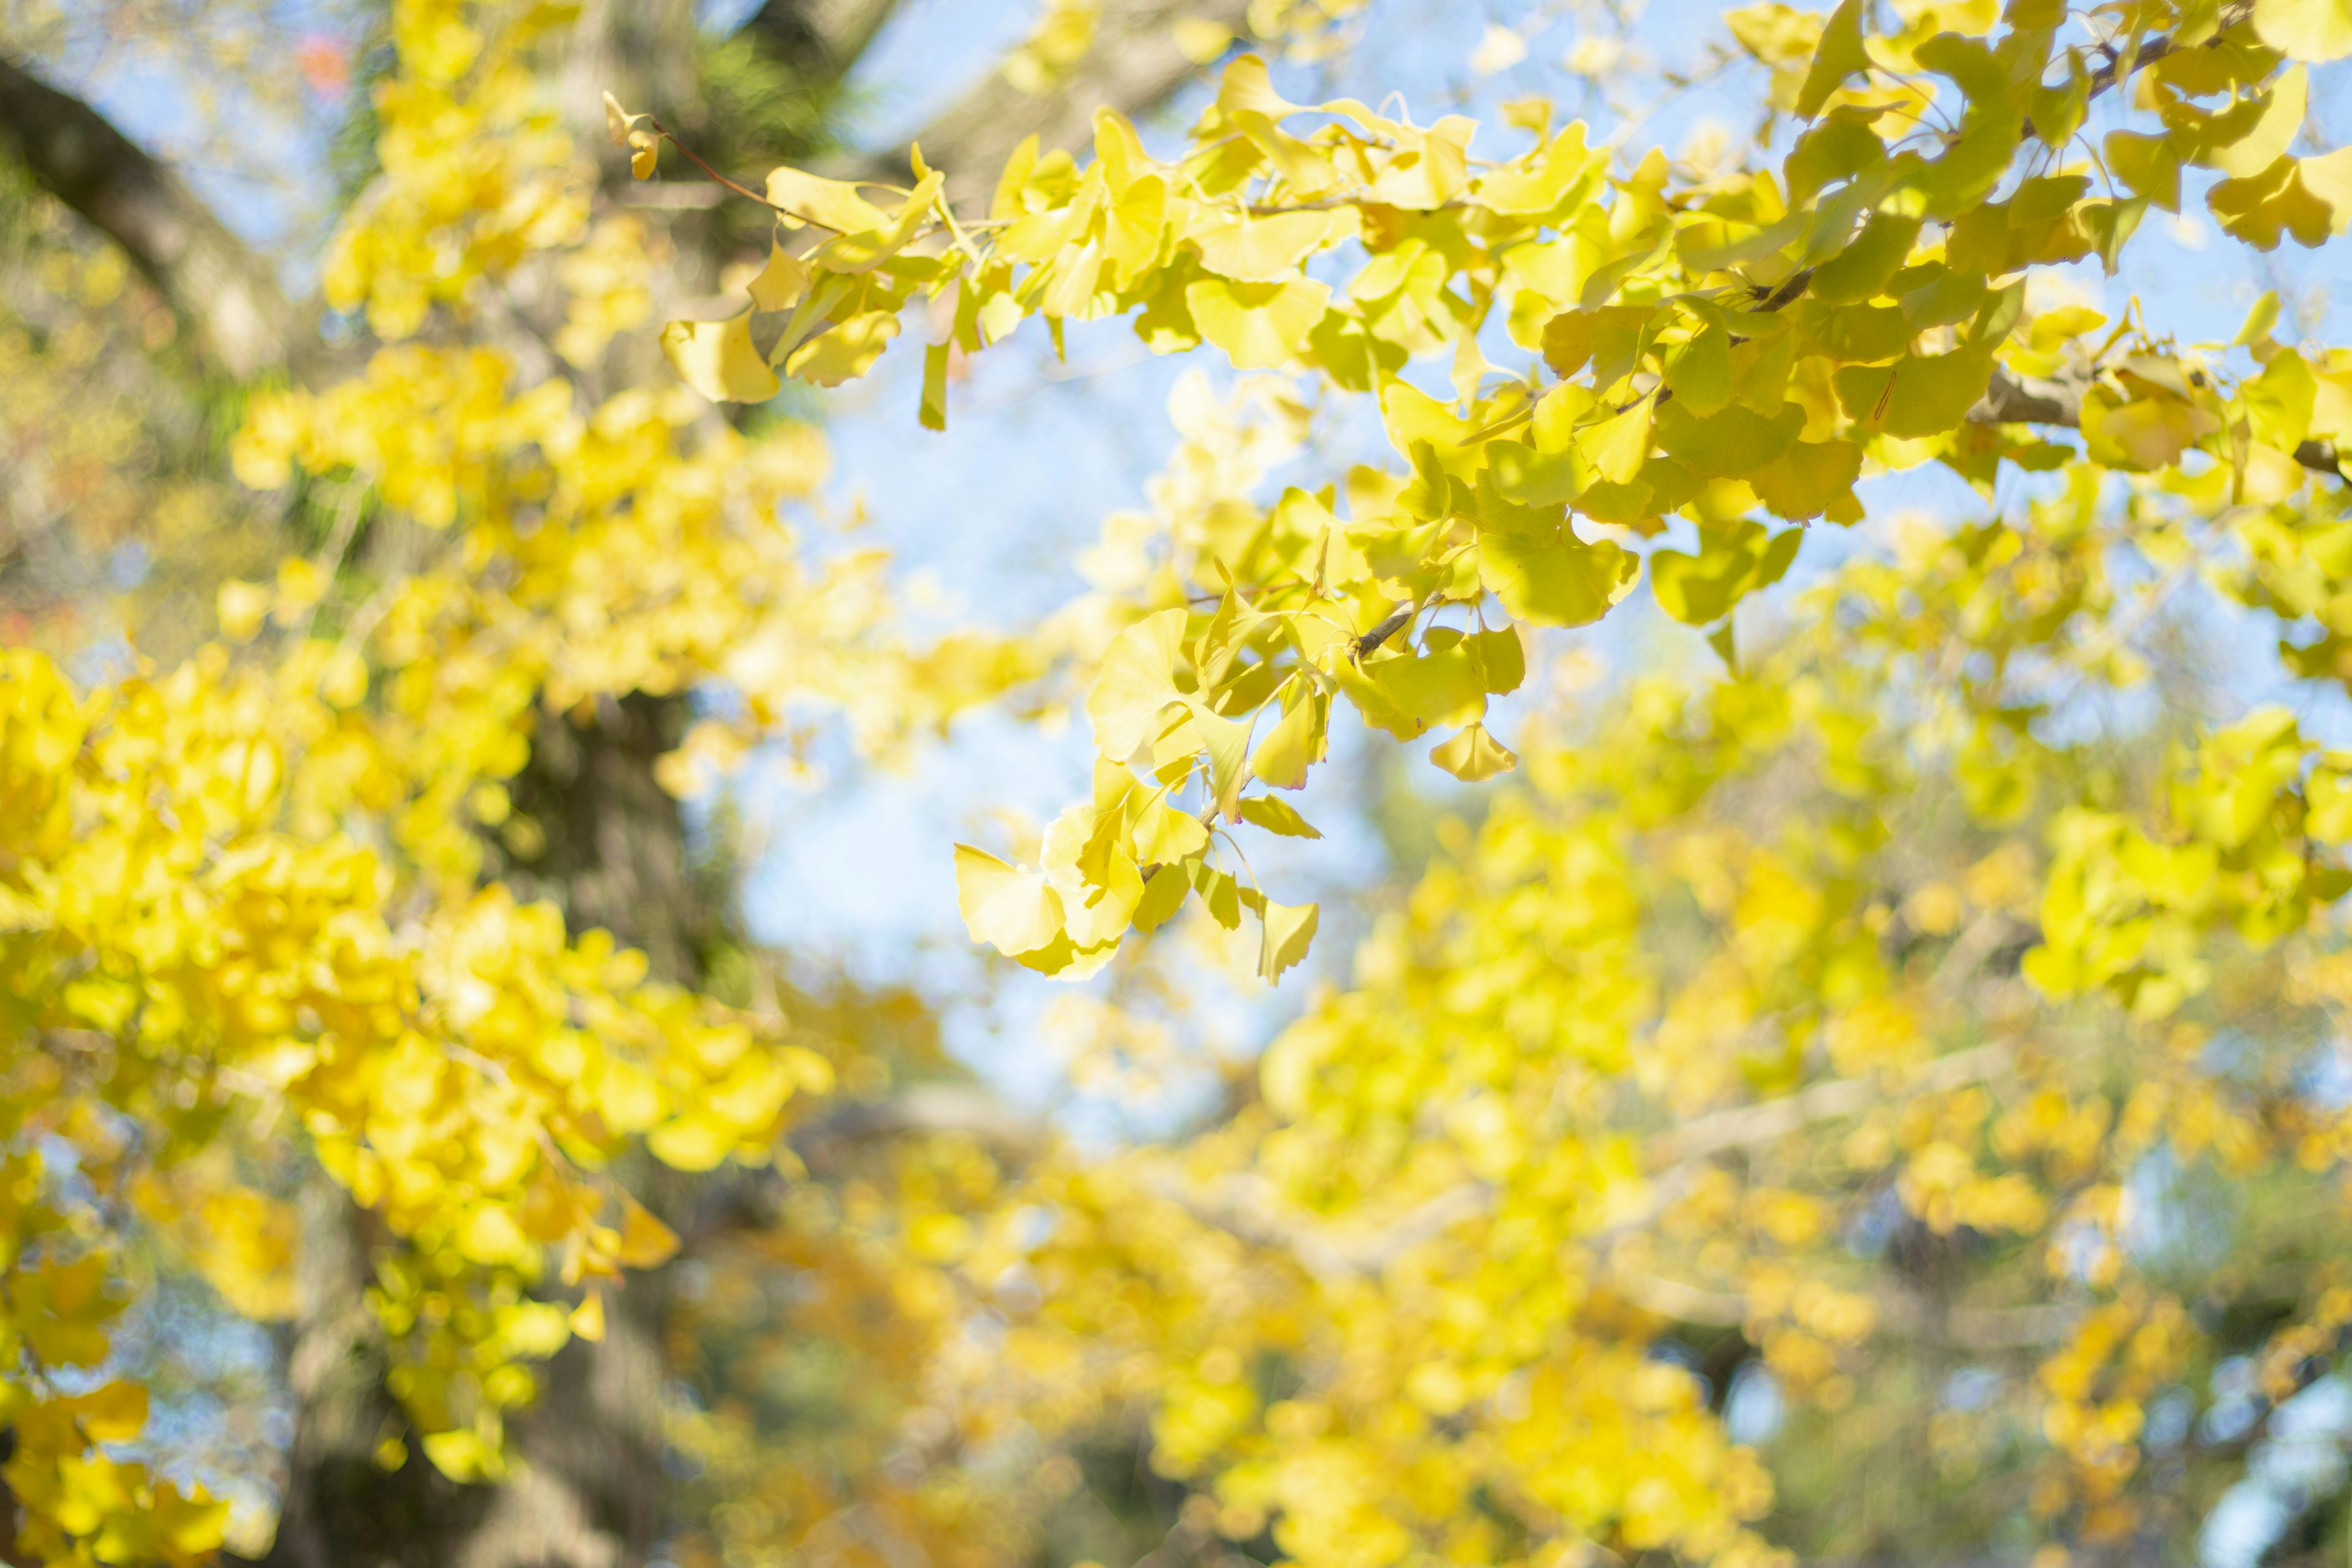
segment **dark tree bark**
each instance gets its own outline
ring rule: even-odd
[[[303,332],[268,265],[251,253],[167,167],[143,153],[80,100],[54,89],[0,56],[0,146],[18,157],[39,184],[114,240],[202,339],[228,374],[240,380],[289,364]]]

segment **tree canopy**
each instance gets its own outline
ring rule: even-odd
[[[894,153],[843,136],[888,2],[770,0],[722,36],[686,6],[393,0],[290,49],[271,10],[116,3],[0,16],[0,417],[16,468],[0,504],[0,1394],[9,1562],[364,1563],[1389,1568],[2159,1560],[2245,1568],[2350,1529],[2351,955],[2351,353],[2282,254],[2344,255],[2352,158],[2319,130],[2352,39],[2341,0],[1891,0],[1709,13],[1706,85],[1749,121],[1725,144],[1670,153],[1612,92],[1639,14],[1543,5],[1487,25],[1451,113],[1328,86],[1438,24],[1379,1],[1063,0]],[[834,749],[861,768],[950,767],[975,824],[1013,782],[961,772],[957,738],[988,719],[1083,736],[1092,784],[1052,821],[925,844],[996,987],[1058,982],[1084,1075],[1142,1083],[1148,1130],[1108,1140],[1003,1098],[950,1051],[921,984],[814,977],[743,916],[745,760]],[[835,523],[829,424],[870,377],[919,465],[986,363],[1130,331],[1149,356],[1187,356],[1166,468],[1052,575],[1087,583],[1052,616],[940,622],[897,562]],[[308,237],[318,296],[77,91],[94,45],[182,30],[205,59],[185,120],[331,121],[335,194]],[[2273,288],[2175,321],[2127,292],[2210,222],[2213,278],[2251,260]],[[1377,885],[1332,908],[1333,812],[1390,824]],[[1276,1023],[1241,1056],[1209,1048],[1207,993]],[[314,87],[362,86],[338,118],[289,89],[289,58]]]

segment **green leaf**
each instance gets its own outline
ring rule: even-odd
[[[1586,625],[1600,618],[1619,599],[1638,566],[1638,559],[1607,541],[1585,543],[1564,525],[1554,537],[1526,537],[1483,532],[1478,544],[1480,581],[1514,619],[1542,625],[1567,626]]]
[[[1922,225],[1919,216],[1902,216],[1882,209],[1874,214],[1841,253],[1818,266],[1808,289],[1813,297],[1830,303],[1861,302],[1879,293],[1906,260]]]
[[[1828,514],[1834,522],[1858,521],[1862,511],[1851,488],[1859,476],[1862,450],[1854,442],[1836,438],[1824,442],[1794,442],[1776,460],[1745,477],[1768,509],[1785,521],[1796,522]]]
[[[2181,158],[2169,134],[2147,134],[2118,131],[2105,136],[2102,149],[2109,169],[2134,193],[2147,197],[2168,212],[2179,212]]]
[[[1773,461],[1785,452],[1805,423],[1804,410],[1798,405],[1787,404],[1769,419],[1741,405],[1727,405],[1711,416],[1700,417],[1675,402],[1666,404],[1658,413],[1655,436],[1665,452],[1699,479],[1742,478]]]
[[[1399,710],[1425,724],[1444,724],[1476,717],[1484,709],[1485,687],[1471,649],[1460,643],[1444,650],[1371,660],[1364,666],[1365,673]]]
[[[1983,395],[1990,374],[1990,347],[1973,346],[1941,355],[1908,354],[1892,366],[1848,366],[1834,373],[1833,384],[1847,415],[1866,431],[1911,439],[1954,430]]]
[[[1729,404],[1732,394],[1731,346],[1727,331],[1719,324],[1708,326],[1687,343],[1666,371],[1666,384],[1673,394],[1675,403],[1701,416],[1714,414]]]

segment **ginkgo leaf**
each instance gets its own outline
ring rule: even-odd
[[[2181,161],[2178,149],[2169,134],[2146,134],[2119,131],[2109,133],[2103,142],[2103,153],[2109,168],[2130,190],[2146,196],[2168,212],[2179,211]]]
[[[1132,833],[1133,856],[1142,864],[1163,864],[1186,859],[1205,850],[1208,844],[1207,828],[1197,817],[1170,803],[1163,795],[1146,805],[1137,817]]]
[[[1262,941],[1258,974],[1270,983],[1278,981],[1282,974],[1305,958],[1318,928],[1319,905],[1286,906],[1265,900],[1261,908]]]
[[[1260,795],[1243,799],[1239,804],[1239,818],[1279,836],[1313,839],[1323,837],[1320,831],[1308,823],[1287,803],[1277,797]]]
[[[2352,53],[2352,5],[2344,0],[2255,0],[2252,15],[2254,30],[2265,44],[2295,60],[2315,63],[2333,61]]]
[[[1166,708],[1181,700],[1173,678],[1188,614],[1180,608],[1154,613],[1120,631],[1106,650],[1087,705],[1099,752],[1114,761],[1125,761],[1158,734]]]
[[[1481,631],[1465,640],[1478,661],[1485,690],[1490,694],[1506,694],[1517,689],[1526,676],[1526,648],[1517,628],[1507,626]]]
[[[783,249],[781,244],[772,244],[770,258],[760,273],[746,285],[756,310],[767,312],[783,311],[795,306],[808,292],[814,276],[809,267]]]
[[[876,310],[855,315],[793,351],[786,363],[786,374],[823,386],[836,386],[865,375],[901,329],[896,311]]]
[[[632,178],[642,180],[649,179],[655,171],[657,153],[657,138],[650,128],[653,119],[648,115],[630,114],[622,108],[613,94],[608,91],[602,96],[607,121],[608,134],[614,145],[627,148],[631,153]]]
[[[753,345],[748,313],[721,321],[671,321],[661,333],[662,351],[681,380],[713,402],[764,402],[780,391],[781,382]]]
[[[1383,658],[1365,664],[1365,673],[1398,710],[1426,725],[1464,721],[1485,711],[1485,686],[1470,647],[1460,643],[1440,651]]]
[[[1296,278],[1304,259],[1354,231],[1355,218],[1351,209],[1319,212],[1287,213],[1261,217],[1219,213],[1207,214],[1185,236],[1200,247],[1202,267],[1221,278],[1249,283],[1280,283]]]
[[[2308,101],[2308,68],[2298,65],[2284,71],[2257,102],[2263,104],[2260,114],[2246,130],[2209,149],[2202,160],[2236,179],[2251,179],[2269,170],[2288,152],[2305,122]]]
[[[1731,345],[1728,332],[1719,325],[1710,325],[1687,343],[1667,368],[1665,379],[1676,403],[1697,416],[1712,415],[1728,405],[1732,395]]]
[[[1479,783],[1513,770],[1517,764],[1517,755],[1494,739],[1481,723],[1472,723],[1431,751],[1430,760],[1441,769],[1465,782]]]
[[[1063,934],[1064,912],[1062,898],[1042,873],[1020,870],[973,847],[960,844],[954,848],[959,910],[972,941],[991,945],[1008,956],[1016,957],[1044,949]]]
[[[1599,619],[1622,595],[1639,560],[1606,540],[1587,545],[1564,528],[1557,536],[1528,538],[1486,533],[1479,541],[1479,578],[1513,618],[1539,625],[1575,626]]]
[[[1954,429],[1982,396],[1990,376],[1991,356],[1990,349],[1966,348],[1942,354],[1908,354],[1891,366],[1852,365],[1836,371],[1832,382],[1847,415],[1865,432],[1914,439]]]
[[[1861,0],[1841,0],[1825,26],[1796,100],[1795,111],[1801,119],[1811,120],[1850,76],[1868,69],[1869,59],[1863,44]]]
[[[1309,767],[1323,759],[1328,700],[1320,693],[1310,692],[1297,700],[1255,746],[1249,760],[1251,772],[1265,782],[1281,788],[1296,789],[1304,786]]]
[[[623,1194],[624,1212],[615,1257],[624,1266],[634,1268],[657,1268],[674,1256],[681,1243],[674,1231],[633,1197]]]
[[[1648,456],[1651,444],[1654,406],[1646,398],[1585,430],[1584,451],[1594,471],[1603,479],[1621,484],[1635,479]]]
[[[1234,369],[1276,369],[1290,363],[1304,351],[1310,332],[1322,318],[1330,296],[1330,287],[1318,279],[1301,278],[1280,283],[1243,283],[1210,277],[1192,282],[1185,288],[1185,301],[1202,338],[1225,353]]]
[[[1220,717],[1197,701],[1192,703],[1189,722],[1210,758],[1212,795],[1217,812],[1230,818],[1234,816],[1241,789],[1249,775],[1247,763],[1251,727],[1247,721]]]
[[[1179,912],[1192,887],[1191,879],[1182,866],[1162,865],[1146,880],[1142,898],[1139,901],[1130,918],[1134,929],[1148,935]]]
[[[2149,472],[2171,466],[2190,445],[2222,427],[2218,415],[2179,398],[2161,394],[2124,402],[2103,387],[2094,387],[2082,403],[2081,424],[2086,445],[2094,458],[2110,466]]]
[[[766,184],[767,200],[784,214],[788,222],[812,223],[843,235],[869,233],[887,226],[890,217],[860,195],[855,184],[828,179],[783,165],[771,172]]]

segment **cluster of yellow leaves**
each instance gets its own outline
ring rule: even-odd
[[[37,1050],[82,1050],[92,1062],[87,1100],[149,1128],[147,1206],[189,1202],[169,1173],[217,1153],[215,1141],[302,1128],[324,1167],[404,1241],[415,1266],[469,1282],[507,1280],[505,1312],[383,1315],[447,1376],[404,1393],[429,1432],[467,1427],[494,1453],[497,1408],[529,1395],[530,1374],[509,1363],[551,1354],[584,1318],[516,1296],[556,1258],[566,1286],[660,1261],[671,1245],[659,1224],[597,1172],[637,1137],[670,1165],[704,1171],[729,1158],[764,1162],[794,1096],[828,1087],[825,1062],[685,993],[646,980],[644,961],[597,932],[570,942],[551,905],[520,906],[501,887],[401,914],[397,883],[378,855],[340,832],[309,837],[283,827],[294,797],[335,821],[349,805],[333,756],[363,726],[355,712],[318,693],[316,667],[297,658],[269,675],[230,669],[217,648],[159,681],[128,680],[79,698],[40,655],[16,653],[0,672],[0,798],[7,801],[0,901],[0,970],[17,1005],[10,1027]],[[205,1182],[195,1261],[248,1310],[284,1309],[290,1263],[280,1213],[257,1194]]]
[[[2078,488],[2034,505],[2034,526],[1920,530],[1894,559],[1862,558],[1803,602],[1805,628],[1745,677],[1708,686],[1639,680],[1586,730],[1530,750],[1525,787],[1499,795],[1358,951],[1351,986],[1315,1001],[1265,1058],[1262,1104],[1175,1150],[1031,1173],[962,1267],[969,1279],[1034,1281],[1036,1304],[996,1305],[1009,1327],[990,1378],[1049,1432],[1150,1397],[1155,1465],[1214,1499],[1213,1528],[1307,1565],[1552,1562],[1592,1545],[1740,1562],[1767,1552],[1742,1526],[1770,1500],[1763,1470],[1726,1437],[1688,1373],[1642,1353],[1670,1322],[1738,1328],[1788,1396],[1825,1414],[1904,1408],[1916,1367],[1904,1342],[1941,1338],[2003,1375],[1990,1405],[1918,1411],[1923,1447],[1956,1483],[2004,1462],[2030,1480],[2036,1525],[2055,1541],[2118,1542],[2178,1507],[2146,1465],[2145,1408],[2210,1363],[2218,1331],[2192,1317],[2128,1226],[2151,1157],[2328,1199],[2348,1150],[2340,1113],[2278,1099],[2241,1057],[2202,1049],[2242,1019],[2294,1071],[2308,1022],[2273,1019],[2283,973],[2294,1005],[2338,1014],[2352,985],[2306,879],[2342,876],[2325,848],[2271,850],[2258,833],[2222,846],[2181,951],[2242,940],[2240,984],[2153,1005],[2160,976],[2111,984],[2139,1014],[2068,1010],[2046,971],[2073,939],[2047,910],[2083,879],[2118,887],[2171,830],[2118,826],[2149,847],[2089,863],[2075,789],[2089,750],[2012,743],[2041,704],[2019,697],[2055,668],[2127,683],[2107,631],[2137,608],[2106,575],[2118,549],[2165,538],[2158,514],[2092,505]],[[2213,737],[2157,792],[2163,818],[2206,836],[2270,820],[2308,751],[2284,720],[2261,715]],[[2314,1374],[2347,1310],[2324,1273],[2267,1359],[2279,1399]],[[2277,1274],[2308,1237],[2238,1237],[2218,1301]],[[1864,1239],[1874,1226],[1981,1263],[1927,1277]],[[2050,863],[2008,830],[2023,819],[2052,826]],[[1964,681],[1940,676],[1961,650],[1990,654]],[[2190,999],[2205,1011],[2177,1026],[2159,1015]]]
[[[1279,97],[1256,57],[1235,59],[1181,159],[1155,160],[1116,113],[1097,114],[1091,162],[1024,147],[1005,169],[985,217],[953,214],[933,173],[879,204],[854,186],[779,168],[766,188],[782,226],[744,313],[724,322],[673,323],[666,341],[681,376],[713,399],[765,399],[782,374],[832,386],[873,366],[919,295],[949,324],[926,349],[922,422],[943,423],[948,365],[1043,316],[1059,345],[1066,323],[1126,315],[1155,353],[1210,346],[1237,369],[1303,369],[1334,388],[1376,395],[1402,468],[1284,495],[1254,532],[1195,563],[1191,594],[1136,603],[1138,621],[1108,647],[1088,707],[1101,757],[1094,799],[1062,820],[1037,871],[960,851],[963,910],[975,937],[1045,973],[1080,976],[1197,895],[1229,927],[1244,906],[1262,914],[1264,973],[1295,963],[1313,921],[1216,866],[1212,848],[1231,825],[1313,832],[1255,784],[1295,789],[1322,755],[1334,697],[1400,739],[1454,726],[1433,759],[1470,781],[1509,770],[1514,754],[1482,724],[1486,701],[1521,679],[1521,626],[1578,626],[1603,616],[1643,571],[1665,612],[1727,641],[1730,610],[1787,572],[1801,535],[1768,521],[1858,521],[1857,478],[1937,459],[1986,488],[2007,463],[2034,472],[2065,464],[2070,449],[2018,431],[1990,388],[2061,381],[2076,409],[2085,456],[2101,469],[2200,478],[2254,505],[2286,501],[2304,487],[2306,456],[2352,431],[2335,357],[2315,363],[2249,323],[2261,374],[2245,377],[2126,323],[2078,307],[2028,313],[2026,274],[2097,255],[2111,269],[2150,205],[2178,210],[2181,165],[2218,167],[2214,216],[2250,245],[2316,244],[2352,223],[2352,149],[2305,159],[2288,152],[2307,115],[2306,58],[2332,58],[2333,36],[2293,11],[2146,1],[2116,22],[2127,46],[2061,44],[2063,5],[1906,6],[1882,35],[1852,0],[1824,20],[1770,5],[1735,15],[1733,33],[1775,72],[1775,105],[1809,122],[1775,171],[1680,172],[1656,151],[1628,171],[1537,104],[1511,111],[1533,144],[1500,163],[1472,159],[1473,121],[1451,116],[1425,128],[1348,100],[1300,105]],[[2124,78],[2161,131],[2117,131],[2092,165],[2062,165],[2095,100]],[[1412,360],[1444,360],[1453,397],[1442,402],[1402,378]],[[1495,326],[1538,363],[1517,374],[1489,363]],[[1639,547],[1680,516],[1696,526],[1698,550]]]
[[[681,388],[625,391],[595,402],[562,372],[528,384],[499,352],[415,341],[443,311],[461,324],[532,272],[552,280],[561,359],[584,366],[647,310],[652,263],[631,219],[590,220],[593,174],[540,98],[525,51],[559,9],[501,17],[455,0],[400,0],[392,17],[398,68],[378,92],[383,172],[335,241],[327,290],[387,342],[352,376],[320,390],[259,394],[232,449],[239,479],[341,500],[322,550],[218,593],[219,643],[176,668],[73,688],[45,658],[19,649],[0,668],[0,956],[10,1036],[26,1061],[71,1064],[26,1101],[70,1131],[85,1169],[118,1168],[132,1215],[252,1316],[291,1309],[293,1219],[249,1163],[292,1133],[383,1226],[370,1303],[394,1343],[393,1385],[434,1465],[463,1479],[500,1474],[502,1415],[533,1394],[532,1363],[601,1328],[607,1286],[670,1255],[677,1239],[604,1170],[638,1144],[679,1171],[767,1161],[787,1119],[831,1080],[825,1059],[787,1041],[780,1018],[740,1015],[648,976],[646,960],[483,877],[492,841],[526,861],[542,837],[510,794],[543,714],[723,680],[742,696],[740,718],[707,724],[661,774],[686,794],[809,700],[829,703],[877,742],[1026,674],[1019,651],[967,641],[917,653],[892,640],[879,560],[854,552],[810,568],[782,509],[809,497],[825,471],[822,443],[799,426],[737,433]],[[138,1436],[121,1401],[78,1419],[41,1369],[104,1361],[103,1320],[121,1300],[103,1239],[120,1213],[29,1247],[1,1373],[20,1440],[9,1479],[30,1519],[20,1543],[54,1560],[181,1561],[219,1541],[219,1512],[90,1447]],[[47,1312],[83,1325],[68,1356],[37,1340]]]

